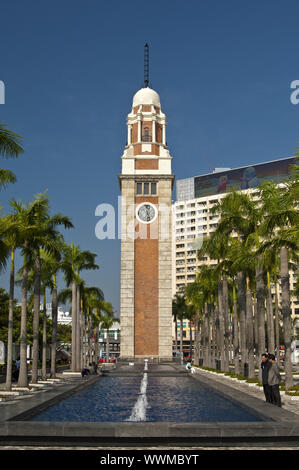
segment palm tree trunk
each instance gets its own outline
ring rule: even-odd
[[[267,297],[266,301],[267,319],[267,325],[268,347],[268,351],[273,354],[274,354],[275,349],[274,342],[274,331],[273,312],[273,308],[271,290],[270,276],[268,271],[267,273]]]
[[[52,302],[52,331],[51,354],[51,377],[54,378],[56,377],[56,359],[57,337],[57,326],[58,308],[57,291],[56,276],[57,275],[53,274],[53,279]]]
[[[89,331],[90,353],[90,362],[93,363],[94,361],[94,329],[93,329],[91,320],[90,318],[89,325]]]
[[[80,349],[79,353],[80,361],[80,369],[82,369],[84,362],[83,353],[84,353],[83,349],[83,345],[85,329],[85,325],[86,319],[85,314],[83,311],[83,302],[81,298],[81,291],[80,294],[80,317],[79,315],[80,323],[79,327],[80,335],[79,339]]]
[[[47,380],[47,319],[46,312],[47,314],[46,307],[46,295],[45,288],[44,286],[43,299],[43,331],[42,352],[42,376],[43,380]]]
[[[80,303],[81,305],[80,298],[80,286],[77,285],[76,289],[77,295],[77,304],[76,308],[77,314],[76,337],[76,370],[79,371],[82,369],[81,358],[81,312]]]
[[[78,316],[77,307],[77,293],[76,284],[75,280],[72,280],[72,357],[71,368],[73,372],[77,371],[76,351],[77,347],[76,348],[77,328],[77,314]]]
[[[233,362],[234,347],[233,346],[233,313],[231,313],[230,316],[230,342],[229,340],[230,348],[230,364],[234,363]]]
[[[265,353],[265,319],[264,284],[264,271],[262,267],[258,264],[256,268],[256,286],[257,308],[258,332],[258,357],[260,363],[261,354]],[[259,366],[259,380],[262,381],[262,372]]]
[[[256,295],[254,294],[253,304],[254,320],[254,342],[255,360],[255,366],[258,367],[259,367],[258,348],[258,323],[257,310],[257,306]]]
[[[275,283],[275,332],[276,352],[276,358],[278,367],[280,368],[280,331],[279,312],[279,307],[278,290],[278,286],[276,281]]]
[[[212,329],[211,336],[212,334],[211,341],[211,367],[214,368],[215,368],[216,348],[215,337],[216,339],[216,329],[215,308],[215,304],[213,301],[211,308],[211,315]]]
[[[175,331],[176,347],[176,351],[178,354],[179,350],[178,334],[177,320],[177,317],[175,317]]]
[[[20,369],[19,373],[18,386],[23,387],[28,387],[28,378],[27,355],[27,289],[28,269],[25,264],[23,268],[22,281],[22,290],[21,313],[20,340]],[[24,259],[24,265],[26,262]]]
[[[106,362],[109,363],[110,350],[109,333],[109,329],[107,329],[106,332],[107,336],[106,337]]]
[[[92,364],[92,335],[90,318],[89,311],[89,307],[87,308],[86,325],[86,332],[85,337],[86,335],[87,353],[88,359],[90,364]]]
[[[216,336],[215,359],[215,370],[217,367],[216,361],[220,359],[220,331],[219,310],[219,306],[217,303],[215,306],[215,326]],[[218,298],[218,302],[219,304],[219,300]]]
[[[97,323],[95,330],[95,360],[96,364],[98,364],[99,354],[99,326]]]
[[[179,350],[178,343],[178,335],[177,320],[177,316],[178,315],[174,314],[174,318],[175,330],[175,349],[176,355]]]
[[[81,345],[81,349],[80,358],[82,366],[82,367],[86,366],[87,368],[88,364],[87,357],[88,359],[87,352],[88,351],[87,344],[87,331],[86,316],[84,315],[82,315],[81,320],[81,339],[80,337]]]
[[[249,283],[249,278],[247,278],[246,304],[247,327],[247,339],[248,361],[248,377],[252,379],[255,375],[254,362],[254,345],[253,322],[253,311],[252,294]]]
[[[93,363],[94,359],[94,332],[92,326],[92,320],[90,315],[88,325],[89,325],[88,330],[89,345],[90,357],[90,363]]]
[[[224,345],[225,353],[224,358],[225,360],[223,368],[224,371],[229,371],[229,337],[228,322],[229,324],[228,316],[229,304],[228,287],[227,278],[228,277],[224,276],[223,281],[223,306],[224,328]]]
[[[11,390],[12,378],[12,357],[13,335],[13,322],[14,300],[14,258],[15,252],[13,246],[11,249],[11,262],[10,279],[9,302],[8,328],[7,352],[7,362],[6,381],[5,390]]]
[[[88,363],[91,364],[92,362],[91,357],[92,359],[91,348],[91,338],[90,325],[88,309],[87,310],[86,316],[83,317],[84,327],[84,334],[85,340],[84,338],[85,348],[85,352],[86,362],[88,357]]]
[[[204,325],[204,365],[208,367],[210,367],[210,356],[209,351],[210,347],[209,338],[209,308],[207,304],[205,306]]]
[[[233,336],[234,358],[234,372],[239,375],[240,374],[239,353],[239,330],[238,323],[237,304],[237,300],[235,291],[235,287],[233,287]]]
[[[195,365],[199,365],[199,333],[200,317],[197,313],[194,321],[195,323],[195,328],[194,347],[194,363]]]
[[[293,384],[292,366],[291,357],[292,326],[291,321],[290,297],[289,280],[288,255],[288,250],[285,246],[280,249],[280,272],[281,278],[282,300],[281,304],[282,308],[283,324],[284,339],[285,353],[284,365],[285,373],[285,386],[288,390]]]
[[[246,353],[246,301],[245,282],[243,273],[241,272],[237,273],[238,293],[239,317],[240,319],[240,341],[241,363],[241,374],[243,375],[244,371],[244,367],[246,359],[247,354]]]
[[[205,347],[204,348],[205,342],[205,319],[204,321],[205,316],[204,309],[203,310],[201,322],[200,329],[200,354],[202,361],[202,365],[204,366],[206,365],[204,361]]]
[[[213,303],[209,302],[208,307],[208,361],[209,367],[212,367],[213,362],[212,361],[212,340],[213,336],[212,335],[212,310],[212,304]]]
[[[190,319],[189,322],[189,329],[190,345],[190,362],[192,361],[193,353],[192,342],[193,344],[192,331],[192,323]]]
[[[219,322],[219,348],[221,364],[221,370],[225,370],[225,355],[224,334],[224,325],[223,304],[223,283],[221,279],[219,277],[218,284],[218,300]]]
[[[32,362],[32,383],[38,383],[38,373],[39,351],[39,328],[40,306],[40,277],[41,269],[39,251],[35,259],[34,268],[34,305],[33,328],[33,339]]]
[[[183,321],[181,317],[180,319],[180,353],[181,365],[183,362]]]

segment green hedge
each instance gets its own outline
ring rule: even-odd
[[[200,369],[201,369],[214,372],[221,374],[223,374],[226,376],[233,377],[231,378],[236,378],[241,381],[245,381],[249,383],[255,383],[258,385],[262,386],[261,382],[257,379],[259,378],[248,378],[230,371],[225,372],[223,371],[214,369],[209,367],[203,366],[194,366],[196,367]]]

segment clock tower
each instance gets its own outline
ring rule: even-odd
[[[120,327],[121,331],[120,350],[120,360],[143,361],[145,358],[159,362],[172,360],[172,228],[171,197],[174,178],[171,169],[171,160],[166,141],[166,117],[161,109],[160,98],[157,92],[147,86],[147,80],[145,86],[134,95],[131,112],[127,115],[127,128],[128,132],[127,143],[122,158],[122,169],[119,179],[121,194],[121,273],[120,300]]]

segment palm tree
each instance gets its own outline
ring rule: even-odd
[[[172,310],[174,317],[180,321],[180,349],[181,363],[183,363],[183,321],[186,317],[187,312],[188,308],[186,302],[186,298],[184,294],[185,293],[176,293],[174,298],[172,301]]]
[[[223,198],[220,203],[214,206],[210,213],[219,213],[220,219],[216,231],[223,236],[233,235],[236,234],[240,245],[246,244],[247,239],[251,236],[256,233],[258,227],[260,222],[261,216],[260,210],[250,196],[246,194],[233,191]],[[237,273],[238,296],[238,300],[240,324],[240,345],[242,362],[243,368],[247,357],[246,342],[246,279],[242,270]]]
[[[94,352],[91,343],[92,332],[91,330],[93,322],[92,323],[93,312],[101,305],[104,300],[104,294],[100,288],[91,286],[92,287],[85,286],[85,282],[82,282],[81,287],[82,310],[84,314],[83,322],[84,324],[83,333],[85,337],[85,341],[83,343],[83,347],[87,342],[88,347],[82,349],[83,361],[83,365],[87,366],[86,361],[88,356],[91,364],[92,358]]]
[[[255,279],[255,270],[256,254],[250,241],[251,239],[249,235],[245,243],[241,244],[237,240],[232,247],[231,254],[233,261],[231,266],[234,272],[242,272],[246,280],[246,290],[245,297],[246,313],[245,317],[246,325],[244,325],[243,330],[245,334],[243,341],[246,346],[246,350],[243,364],[248,363],[248,376],[251,378],[255,376],[254,363],[254,327],[253,306],[253,299],[252,290]]]
[[[65,228],[71,228],[73,225],[68,217],[58,214],[51,217],[49,213],[50,209],[49,204],[49,199],[44,194],[40,194],[35,197],[39,203],[35,206],[37,210],[32,213],[32,222],[35,226],[35,230],[30,238],[30,254],[34,267],[34,306],[33,329],[32,373],[32,383],[37,383],[38,379],[38,363],[39,341],[39,327],[40,305],[41,270],[41,262],[40,251],[42,247],[47,251],[57,253],[57,243],[61,235],[56,228],[62,226]]]
[[[189,339],[190,347],[189,345],[190,357],[190,361],[192,361],[193,353],[193,343],[192,324],[194,323],[196,316],[196,312],[192,304],[188,302],[187,303],[187,307],[185,315],[185,320],[187,320],[189,324]]]
[[[63,243],[63,238],[62,236],[57,240],[56,247],[56,252],[51,253],[41,250],[42,270],[45,280],[47,287],[51,290],[52,294],[52,329],[51,352],[51,373],[50,371],[51,378],[56,378],[56,359],[57,337],[58,308],[57,278],[57,274],[61,268],[61,255]]]
[[[177,319],[178,321],[177,314],[177,310],[174,305],[173,303],[172,305],[172,312],[173,320],[175,328],[175,347],[176,355],[178,352],[178,332]]]
[[[96,304],[93,310],[92,319],[92,326],[95,330],[94,335],[94,356],[96,363],[98,362],[99,354],[99,335],[100,327],[102,320],[102,316],[108,315],[112,316],[113,308],[110,302],[107,302],[103,300],[99,302],[96,302]]]
[[[6,390],[10,390],[12,381],[12,352],[13,330],[13,320],[14,298],[14,258],[15,248],[10,246],[8,242],[9,238],[12,239],[16,232],[14,224],[11,218],[8,217],[0,219],[0,258],[1,270],[5,269],[7,260],[9,256],[9,250],[11,257],[10,284],[9,295],[9,303],[8,326],[7,354],[6,384],[5,386]]]
[[[205,266],[201,267],[201,272],[203,276],[201,282],[206,286],[207,298],[217,290],[218,302],[216,311],[217,341],[218,359],[221,360],[221,369],[227,371],[229,368],[229,337],[228,324],[229,306],[228,283],[228,278],[229,272],[228,267],[230,263],[228,256],[229,252],[230,238],[225,232],[221,232],[216,230],[211,236],[204,241],[202,247],[197,254],[201,260],[204,255],[208,255],[212,259],[217,260],[217,264],[211,268]],[[212,283],[217,281],[217,289]]]
[[[81,282],[80,275],[79,275],[82,270],[88,269],[96,269],[100,268],[94,263],[96,255],[87,250],[81,251],[79,245],[75,246],[72,242],[70,245],[64,244],[63,251],[63,257],[61,266],[64,273],[67,286],[72,286],[72,366],[71,364],[72,371],[81,371],[81,355],[80,351],[81,347],[80,342],[81,342],[80,321],[81,314],[80,309],[81,304],[79,286]]]
[[[110,352],[109,330],[110,330],[112,326],[115,322],[119,322],[119,319],[115,317],[114,316],[113,312],[113,308],[111,304],[105,301],[106,305],[106,313],[102,314],[101,317],[101,329],[106,330],[106,359],[107,363],[109,362]]]
[[[271,287],[271,278],[276,282],[279,275],[279,258],[278,254],[276,250],[271,249],[263,251],[264,264],[266,268],[267,281],[266,284],[266,307],[267,327],[268,349],[270,353],[275,353],[275,343],[274,324],[273,307]],[[276,327],[277,329],[278,316],[276,310]],[[279,343],[277,351],[279,353]],[[279,357],[276,359],[279,360]]]
[[[24,258],[24,264],[22,269],[21,306],[21,315],[20,338],[20,365],[18,385],[22,387],[27,387],[28,383],[27,358],[27,291],[28,269],[28,236],[29,238],[34,228],[31,223],[32,213],[35,209],[35,205],[39,203],[36,201],[30,204],[24,205],[19,201],[12,199],[10,203],[14,210],[14,216],[19,226],[22,233],[21,239],[21,244],[22,254]],[[12,266],[12,272],[14,277],[14,266]]]
[[[233,341],[234,355],[233,353],[234,359],[234,370],[235,374],[240,374],[239,352],[239,330],[238,323],[237,302],[237,298],[236,291],[235,280],[233,280],[233,293],[232,291],[233,299],[233,317],[232,315],[233,325],[232,329],[233,331]]]
[[[280,259],[280,272],[282,295],[281,305],[282,307],[283,325],[285,349],[285,379],[286,389],[290,388],[293,384],[291,356],[291,344],[292,336],[289,279],[289,255],[291,251],[298,252],[298,231],[299,219],[297,207],[298,201],[298,180],[291,180],[285,182],[283,186],[279,187],[271,182],[265,182],[260,190],[260,196],[263,203],[264,211],[264,219],[259,233],[268,241],[264,241],[261,251],[271,247],[279,251]]]
[[[0,154],[5,158],[12,158],[17,157],[24,152],[22,146],[22,139],[19,135],[12,131],[8,129],[6,125],[0,122]],[[8,183],[12,183],[16,182],[16,177],[14,173],[9,170],[0,169],[0,187],[5,187]]]
[[[50,374],[51,378],[56,378],[56,359],[57,339],[58,305],[57,282],[57,274],[61,266],[59,261],[61,256],[60,254],[59,247],[63,241],[62,234],[57,241],[57,251],[54,253],[45,252],[42,248],[40,253],[41,259],[41,284],[40,288],[43,301],[43,325],[42,370],[42,376],[45,381],[46,377],[46,349],[47,345],[46,343],[47,333],[46,328],[47,324],[46,307],[46,288],[50,289],[52,296],[52,324],[51,347],[51,363]],[[33,285],[35,276],[32,268],[29,275],[29,288]]]
[[[42,283],[41,289],[41,293],[43,301],[42,303],[43,307],[43,326],[42,331],[43,329],[42,340],[42,380],[47,380],[47,319],[46,298],[46,284]]]
[[[24,263],[22,269],[22,295],[21,318],[20,345],[20,361],[19,386],[25,387],[28,385],[27,366],[27,307],[28,275],[29,271],[34,265],[35,269],[34,290],[33,350],[33,357],[32,378],[33,382],[37,381],[38,353],[38,340],[39,336],[38,331],[40,307],[40,246],[45,246],[50,250],[56,250],[55,240],[60,236],[55,227],[61,224],[66,227],[71,226],[69,219],[58,214],[51,218],[47,215],[48,203],[48,199],[43,195],[37,195],[34,201],[24,206],[20,201],[11,200],[11,204],[14,209],[17,220],[25,234],[22,239],[22,254],[24,258]]]
[[[202,334],[203,364],[206,366],[214,365],[215,355],[214,341],[215,333],[214,324],[215,326],[215,301],[216,295],[218,274],[215,267],[202,265],[195,281],[187,285],[185,291],[186,300],[190,306],[190,313],[185,315],[188,317],[195,320],[196,330],[196,338],[199,339],[198,328],[201,322],[202,328]],[[197,352],[198,360],[200,355]],[[197,345],[197,351],[199,348]]]

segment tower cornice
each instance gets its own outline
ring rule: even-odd
[[[175,175],[173,174],[166,175],[160,174],[131,174],[133,175],[127,174],[129,175],[123,174],[118,174],[119,185],[121,190],[121,184],[122,180],[132,180],[136,182],[157,182],[161,180],[171,180],[172,185],[170,186],[173,188],[174,181],[175,179]]]

